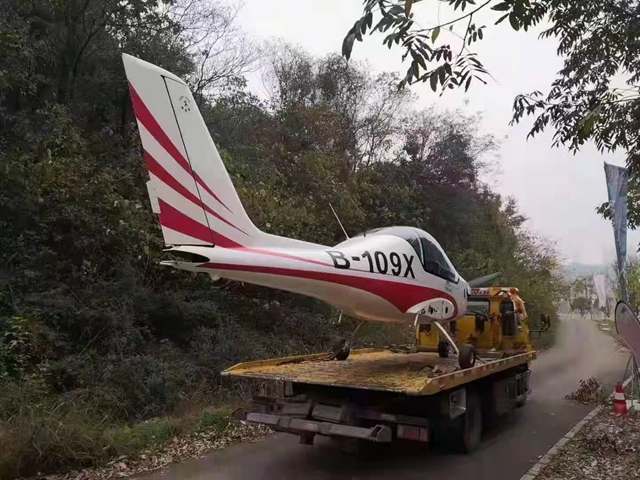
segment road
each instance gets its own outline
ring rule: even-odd
[[[554,347],[541,353],[532,366],[532,393],[525,408],[512,413],[497,426],[484,435],[482,447],[470,456],[425,449],[394,446],[377,450],[375,456],[346,454],[335,442],[320,437],[312,447],[300,445],[296,437],[283,434],[252,444],[239,444],[211,454],[203,459],[190,460],[138,478],[148,480],[186,479],[193,480],[328,479],[420,479],[436,477],[440,480],[455,479],[518,479],[561,437],[594,407],[571,404],[562,397],[577,389],[580,380],[594,376],[610,389],[623,375],[628,355],[617,347],[612,337],[600,331],[594,321],[573,317],[563,319],[559,328],[557,341]]]

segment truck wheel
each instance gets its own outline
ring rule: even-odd
[[[463,420],[459,440],[458,450],[464,453],[470,453],[478,449],[481,443],[482,425],[482,412],[479,397],[473,392],[467,392],[467,408],[462,420]]]
[[[475,365],[476,357],[475,348],[470,344],[465,344],[460,348],[459,357],[459,363],[461,369],[467,369],[472,367]]]
[[[438,351],[439,357],[443,358],[447,358],[449,355],[450,350],[450,346],[448,342],[446,341],[440,341],[438,344]]]
[[[346,360],[349,356],[350,352],[350,348],[349,343],[345,338],[338,338],[333,344],[331,348],[330,352],[334,359],[341,361]]]

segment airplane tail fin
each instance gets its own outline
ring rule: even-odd
[[[147,185],[154,212],[159,214],[164,240],[167,245],[218,245],[228,248],[270,243],[269,238],[278,239],[282,238],[265,234],[256,228],[247,215],[188,87],[180,78],[154,65],[125,54],[123,60],[150,178]]]

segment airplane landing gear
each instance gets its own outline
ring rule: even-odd
[[[350,353],[350,346],[349,341],[345,338],[338,338],[332,345],[330,350],[330,354],[333,359],[341,361],[347,359]]]
[[[333,359],[341,361],[345,360],[349,357],[350,353],[350,348],[355,338],[356,334],[363,325],[364,325],[365,321],[363,319],[357,326],[353,332],[350,339],[348,340],[344,338],[338,338],[333,344],[330,350],[330,354]],[[342,313],[340,317],[342,317]]]
[[[475,365],[476,357],[475,349],[472,344],[467,343],[461,347],[459,355],[459,364],[462,369],[472,368]]]
[[[459,349],[454,341],[444,327],[439,322],[435,321],[434,324],[439,329],[441,334],[445,338],[438,343],[438,353],[441,358],[447,358],[452,349],[458,357],[459,365],[461,369],[467,369],[473,367],[475,364],[476,358],[475,347],[468,343],[464,345]]]
[[[440,358],[446,358],[449,356],[450,350],[450,346],[448,342],[446,341],[440,341],[438,344],[438,353]]]

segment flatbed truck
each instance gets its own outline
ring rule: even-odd
[[[441,338],[441,330],[430,325],[415,325],[416,345],[378,349],[361,349],[352,351],[346,360],[340,361],[326,353],[247,362],[230,367],[221,374],[229,380],[248,379],[258,387],[249,407],[234,412],[234,418],[268,426],[277,431],[299,435],[301,443],[312,444],[317,434],[339,439],[351,438],[364,442],[388,443],[399,440],[442,443],[458,451],[471,452],[479,447],[483,423],[525,404],[529,394],[530,362],[536,358],[536,351],[531,347],[529,322],[523,302],[514,288],[489,287],[473,289],[466,315],[446,326],[450,338],[457,346],[472,345],[475,353],[475,365],[462,370],[449,343]],[[543,316],[543,325],[537,332],[548,328],[548,317]]]

